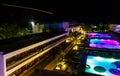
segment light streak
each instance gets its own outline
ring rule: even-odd
[[[4,6],[14,7],[26,9],[37,11],[46,13],[50,14],[54,14],[51,12],[42,10],[34,8],[27,7],[15,5],[7,4],[1,4]]]

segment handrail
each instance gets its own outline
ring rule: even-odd
[[[57,46],[66,40],[66,38],[62,39],[60,39],[60,40],[52,44],[51,45],[50,47],[39,53],[28,59],[21,63],[17,66],[14,67],[6,72],[7,76],[8,75],[20,68],[25,65],[29,63],[35,59],[41,56],[46,53],[53,48]],[[55,44],[54,46],[52,45]]]
[[[46,40],[39,42],[29,46],[25,47],[22,48],[14,51],[10,53],[4,55],[4,58],[7,59],[12,57],[16,55],[24,52],[34,48],[38,46],[42,45],[51,41],[59,38],[60,37],[67,35],[69,33],[65,33],[60,35],[59,35],[52,38],[50,38]]]

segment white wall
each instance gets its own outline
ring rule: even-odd
[[[6,67],[4,66],[6,66],[4,58],[4,55],[0,55],[0,76],[6,76]]]

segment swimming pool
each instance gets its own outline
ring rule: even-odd
[[[111,38],[111,36],[109,34],[105,33],[98,33],[90,32],[92,33],[87,33],[88,37],[93,38]]]
[[[99,75],[110,76],[120,76],[120,59],[107,58],[94,56],[87,56],[86,63],[85,71],[86,73],[90,73]]]
[[[95,48],[101,48],[114,49],[120,49],[120,43],[118,41],[111,39],[99,39],[95,38],[97,39],[90,39],[89,43],[90,41],[89,45],[90,47]]]

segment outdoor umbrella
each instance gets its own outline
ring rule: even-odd
[[[111,64],[115,64],[116,65],[120,64],[120,61],[114,61],[116,62],[112,62]]]
[[[116,61],[114,62],[110,63],[117,68],[120,68],[120,61]]]
[[[109,69],[109,72],[115,75],[119,75],[120,76],[120,71],[116,69],[111,69],[113,68]]]
[[[120,62],[117,66],[117,69],[120,70]]]
[[[100,73],[107,71],[106,70],[104,67],[100,66],[96,66],[95,65],[94,70]]]

